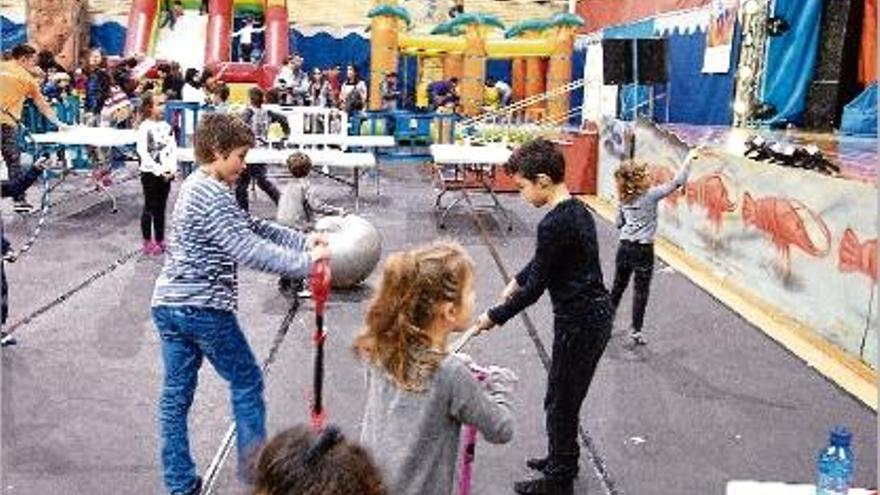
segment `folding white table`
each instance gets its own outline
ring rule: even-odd
[[[291,154],[295,152],[301,152],[307,155],[311,160],[315,171],[331,179],[344,184],[352,188],[355,196],[356,208],[359,202],[360,180],[361,171],[367,169],[375,169],[377,165],[375,157],[371,152],[344,152],[340,150],[307,148],[299,149],[281,149],[260,147],[251,149],[246,156],[246,163],[261,164],[283,165]],[[180,148],[177,154],[179,162],[188,163],[195,163],[194,149],[190,148]],[[328,172],[332,168],[350,169],[353,173],[353,179],[349,180]]]
[[[133,145],[137,142],[137,131],[130,129],[120,129],[99,127],[77,126],[72,126],[68,130],[34,134],[31,135],[35,143],[43,145],[56,146],[65,149],[70,146],[113,147],[121,147]],[[112,211],[117,212],[117,199],[104,184],[101,180],[97,180],[96,187],[110,200]]]
[[[466,201],[469,207],[473,207],[467,195],[468,184],[466,174],[471,174],[476,177],[482,187],[492,200],[494,209],[501,213],[507,223],[507,230],[511,232],[513,225],[509,212],[501,204],[493,190],[490,182],[494,179],[495,167],[506,163],[513,152],[504,145],[490,145],[482,146],[447,144],[436,144],[429,146],[435,166],[434,171],[439,191],[435,201],[435,208],[442,211],[439,224],[441,228],[445,228],[445,221],[450,211],[462,201]],[[445,208],[441,206],[442,198],[448,191],[458,191],[462,194]]]

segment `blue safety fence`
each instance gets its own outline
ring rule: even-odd
[[[376,153],[390,159],[429,156],[428,148],[431,144],[442,144],[453,143],[455,139],[455,126],[460,117],[455,114],[445,114],[430,112],[415,112],[398,110],[392,111],[366,112],[349,116],[350,134],[365,135],[391,135],[395,137],[396,147],[389,149],[378,149]]]
[[[34,134],[57,131],[57,127],[41,114],[31,100],[27,100],[23,107],[21,117],[21,124],[29,132]],[[80,123],[81,111],[81,102],[77,96],[71,95],[61,101],[57,101],[50,104],[58,117],[64,123],[74,125]],[[66,161],[75,169],[83,169],[90,168],[91,164],[84,146],[68,146],[64,149]],[[26,139],[25,130],[21,129],[18,138],[19,148],[30,152],[37,151],[30,149],[31,145]],[[49,145],[41,145],[41,152],[56,152],[60,147]]]

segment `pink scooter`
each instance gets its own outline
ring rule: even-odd
[[[471,425],[463,425],[464,436],[458,483],[458,495],[470,495],[471,491],[472,475],[472,468],[475,457],[475,451],[477,436],[477,428]],[[452,350],[453,354],[459,352],[470,339],[480,332],[474,327],[469,330],[453,344]],[[488,377],[488,370],[470,362],[469,369],[478,381],[482,382]]]

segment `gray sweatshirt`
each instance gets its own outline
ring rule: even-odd
[[[618,208],[617,225],[620,231],[619,240],[623,240],[645,244],[653,243],[656,233],[658,216],[657,212],[658,204],[661,200],[672,193],[679,187],[684,186],[687,180],[690,168],[689,160],[679,170],[671,181],[652,187],[646,192],[628,204],[620,203]]]
[[[314,225],[316,215],[341,215],[344,210],[323,202],[307,177],[295,178],[286,185],[280,196],[275,220],[282,225],[304,231],[310,230]]]
[[[482,438],[491,443],[506,443],[513,437],[512,387],[488,382],[488,386],[477,381],[459,358],[449,355],[441,362],[431,378],[427,381],[425,391],[417,393],[402,390],[380,370],[368,366],[367,375],[367,400],[362,426],[361,443],[370,448],[392,495],[451,495],[462,423],[476,426]]]

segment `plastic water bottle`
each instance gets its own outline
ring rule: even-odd
[[[816,495],[846,495],[852,484],[855,463],[851,446],[851,434],[845,427],[837,427],[830,432],[830,444],[820,451],[817,460],[817,484]]]

